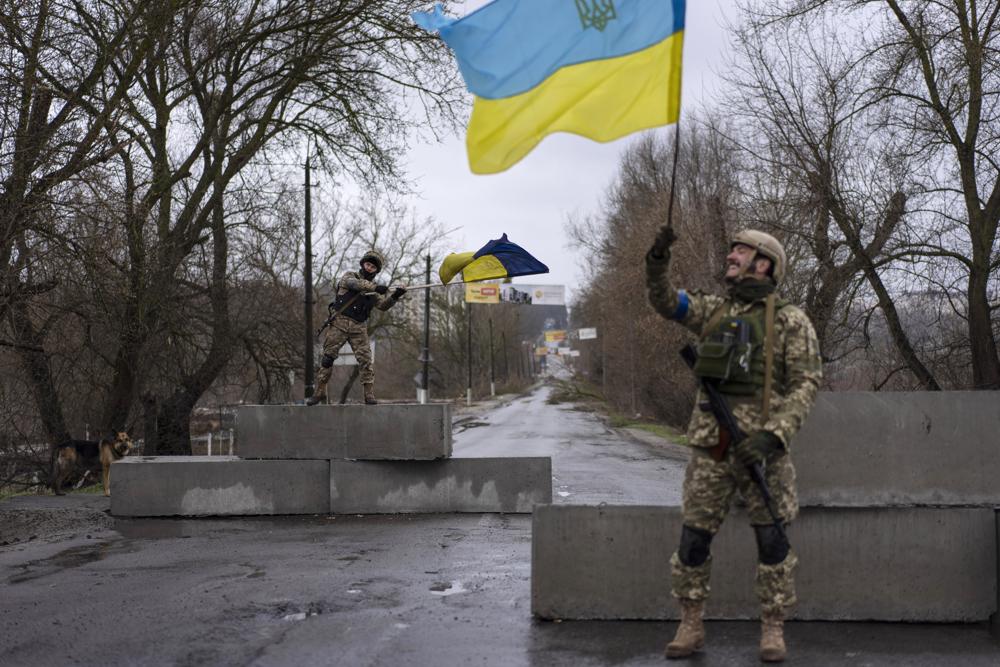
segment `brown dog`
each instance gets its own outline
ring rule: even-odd
[[[52,490],[57,495],[63,495],[62,487],[69,476],[79,468],[96,472],[98,465],[101,467],[104,496],[110,496],[110,470],[111,464],[129,454],[135,446],[126,432],[117,432],[98,441],[72,440],[59,445],[54,455],[52,467]]]

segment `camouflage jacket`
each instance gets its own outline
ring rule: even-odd
[[[375,292],[377,285],[374,281],[364,279],[358,271],[348,271],[341,276],[337,284],[337,295],[340,296],[351,290],[361,292],[362,294]],[[377,295],[377,301],[374,307],[384,311],[392,307],[397,301],[391,297],[392,291],[390,290],[387,294],[381,295]]]
[[[776,310],[774,329],[774,358],[769,419],[764,422],[762,411],[763,391],[759,389],[756,396],[726,396],[739,424],[748,433],[760,430],[770,431],[779,437],[786,449],[790,449],[791,439],[801,426],[813,404],[822,378],[822,364],[815,330],[805,313],[795,305],[786,305]],[[705,327],[717,309],[722,308],[722,315],[741,315],[761,302],[743,303],[730,298],[694,291],[677,290],[668,279],[668,261],[647,258],[647,284],[649,301],[656,311],[664,317],[678,322],[698,336],[703,335]],[[718,425],[712,413],[703,411],[699,407],[707,398],[700,389],[688,429],[688,441],[692,446],[711,447],[718,443]]]

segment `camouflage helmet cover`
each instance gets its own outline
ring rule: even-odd
[[[361,264],[368,261],[376,265],[377,271],[381,271],[385,263],[384,256],[379,252],[373,249],[365,253],[360,260]]]
[[[772,261],[773,267],[772,275],[776,284],[780,284],[784,278],[787,262],[786,253],[782,245],[773,235],[757,230],[743,230],[733,235],[730,246],[741,244],[753,248],[756,252]]]

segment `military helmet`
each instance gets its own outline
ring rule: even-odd
[[[362,265],[367,261],[368,261],[376,265],[377,271],[381,271],[385,263],[384,256],[379,252],[373,249],[366,252],[362,257],[360,261]]]
[[[773,235],[757,230],[742,230],[733,236],[730,245],[742,244],[752,248],[759,254],[771,260],[773,266],[772,275],[776,284],[780,284],[784,277],[787,263],[786,253],[782,245]]]

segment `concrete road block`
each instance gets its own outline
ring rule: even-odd
[[[330,490],[330,505],[332,513],[498,512],[513,513],[530,513],[536,504],[552,502],[551,459],[547,457],[510,457],[506,458],[455,458],[437,461],[390,462],[360,461],[331,461]]]
[[[319,405],[311,407],[284,405],[239,406],[236,411],[236,452],[244,459],[325,459],[423,460],[445,458],[452,454],[451,404],[380,404],[376,405]]]
[[[210,457],[165,456],[161,457],[128,457],[112,465],[111,513],[116,516],[219,516],[329,513],[329,460],[250,461],[228,456]]]
[[[859,509],[808,508],[789,530],[789,538],[800,559],[797,577],[798,604],[791,614],[796,619],[960,622],[985,621],[997,610],[997,525],[994,511],[980,508],[893,508]],[[532,612],[542,618],[581,619],[677,619],[678,609],[670,594],[669,556],[677,548],[682,522],[680,509],[660,506],[598,506],[539,505],[533,514],[532,557]],[[707,607],[707,617],[718,619],[758,618],[760,608],[752,589],[757,557],[754,535],[743,512],[733,512],[713,542],[712,596]]]
[[[959,392],[820,392],[815,408],[793,441],[793,458],[798,472],[800,504],[851,507],[906,505],[984,505],[1000,507],[1000,456],[995,455],[1000,437],[1000,392],[990,391]]]

